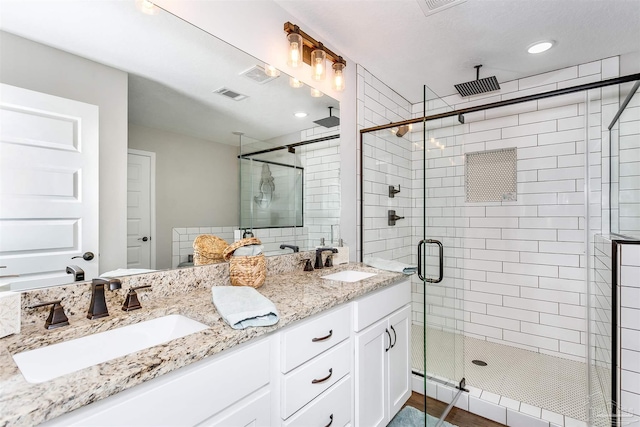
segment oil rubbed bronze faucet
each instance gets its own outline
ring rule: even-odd
[[[94,319],[105,317],[109,315],[105,297],[105,284],[109,290],[121,289],[121,282],[117,279],[108,279],[108,280],[97,278],[92,280],[91,289],[92,290],[90,306],[87,314],[87,318]]]
[[[316,248],[316,258],[314,268],[317,269],[323,269],[322,253],[327,251],[333,253],[338,253],[338,249],[334,248],[326,247]],[[332,266],[332,262],[331,264],[326,266],[327,267]]]

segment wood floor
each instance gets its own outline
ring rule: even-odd
[[[450,423],[459,427],[504,427],[503,425],[460,409],[453,407],[445,420]],[[432,416],[439,418],[447,406],[445,403],[427,397],[427,413]],[[412,395],[405,405],[414,407],[424,412],[424,396],[420,394],[413,392]]]

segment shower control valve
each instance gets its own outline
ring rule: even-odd
[[[394,226],[396,225],[396,221],[399,220],[406,218],[396,215],[396,211],[394,210],[388,210],[388,225],[390,226]]]

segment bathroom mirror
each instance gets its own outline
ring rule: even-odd
[[[73,2],[52,0],[20,2],[0,0],[0,82],[38,92],[97,105],[99,109],[100,173],[99,249],[100,273],[128,266],[123,251],[129,254],[128,268],[150,268],[130,262],[143,243],[154,242],[156,263],[150,269],[173,268],[186,261],[193,235],[209,232],[233,241],[233,230],[240,226],[240,155],[305,141],[313,143],[298,148],[291,161],[295,168],[304,168],[305,159],[314,157],[315,148],[325,156],[327,147],[337,152],[339,145],[339,126],[326,128],[313,123],[329,116],[329,107],[333,107],[333,116],[339,116],[339,103],[328,96],[312,97],[309,86],[291,88],[289,76],[280,71],[277,76],[268,76],[263,62],[159,8],[148,15],[137,9],[134,1]],[[331,218],[332,223],[315,221],[291,224],[294,230],[289,233],[279,226],[253,232],[275,249],[282,243],[294,243],[304,249],[319,236],[329,237],[339,219],[339,203],[328,203],[313,216]],[[130,159],[149,154],[149,167],[155,170],[151,202],[155,207],[155,233],[132,233],[138,226],[131,214],[132,195],[130,182],[141,169]],[[0,248],[4,275],[11,275],[10,257],[20,255],[20,249]],[[323,173],[332,181],[333,199],[339,191],[339,160]],[[57,272],[51,281],[31,281],[34,287],[72,282],[72,276]],[[121,201],[128,188],[129,217],[125,206],[115,209],[109,204],[110,195],[118,194]],[[286,149],[270,153],[269,161],[280,164],[281,156],[288,156]],[[68,262],[89,270],[91,261],[80,258]],[[318,136],[331,135],[333,139],[314,144]],[[302,233],[307,224],[317,226]],[[298,194],[306,195],[307,191],[300,187]],[[260,154],[248,163],[257,163]],[[306,113],[305,117],[293,116],[300,112]],[[77,246],[76,236],[70,246]]]

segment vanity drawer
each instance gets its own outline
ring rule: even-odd
[[[286,373],[349,337],[351,328],[351,308],[349,304],[338,309],[311,319],[282,333],[281,339],[282,347],[282,357],[281,372]]]
[[[354,329],[357,333],[362,330],[391,313],[411,302],[411,284],[409,278],[395,285],[390,286],[353,302],[354,308]]]
[[[281,416],[284,420],[333,385],[350,372],[351,362],[351,342],[347,341],[341,344],[295,370],[285,375],[282,381],[282,409]]]
[[[325,426],[330,425],[337,427],[342,427],[350,423],[352,411],[351,412],[352,405],[351,392],[352,386],[351,375],[345,377],[294,415],[287,420],[283,422],[282,426],[291,427]]]

